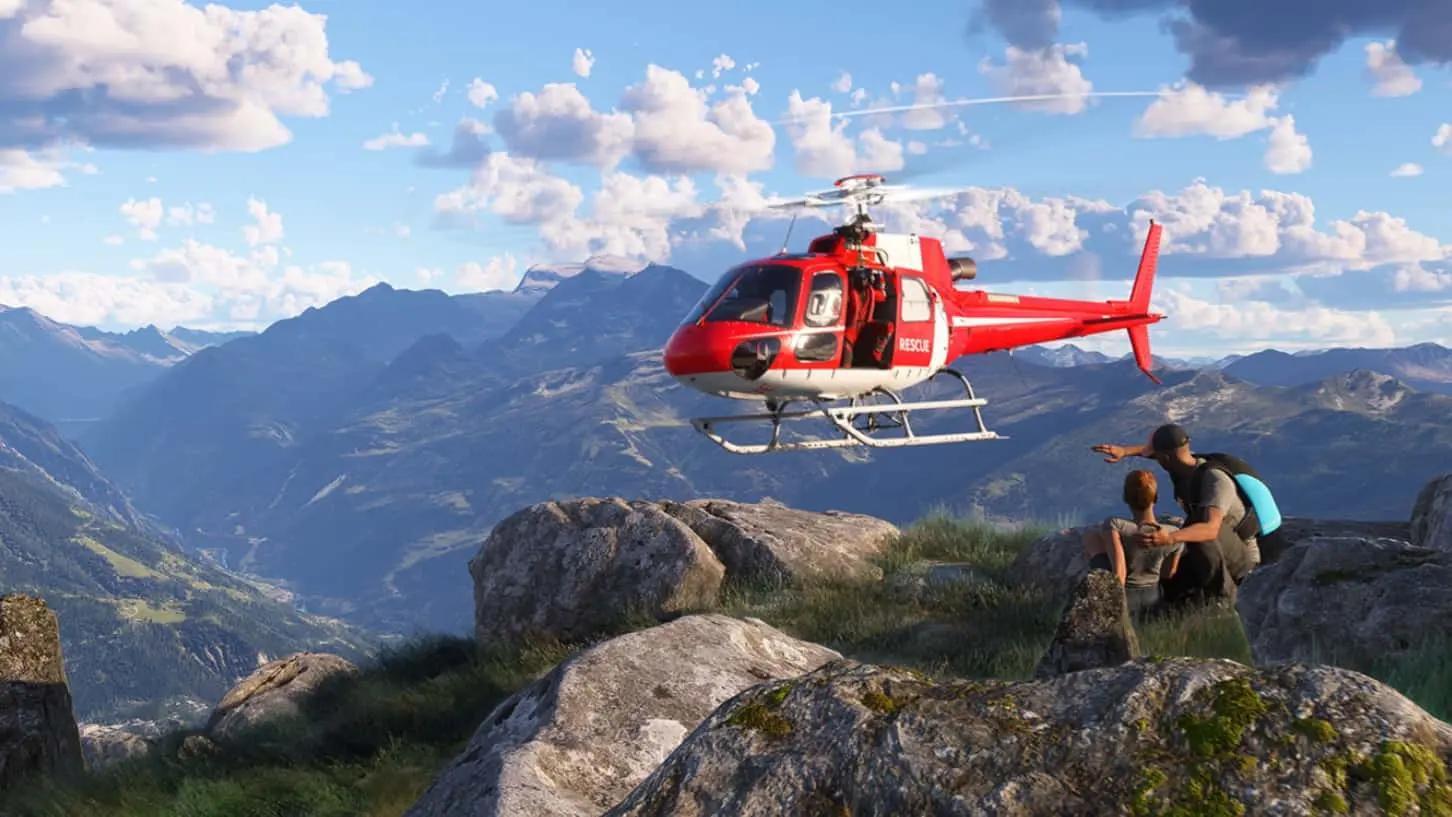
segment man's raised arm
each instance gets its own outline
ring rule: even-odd
[[[1111,463],[1117,462],[1126,457],[1135,456],[1149,458],[1153,456],[1147,444],[1124,446],[1109,444],[1100,444],[1092,447],[1093,451],[1107,455],[1105,461]]]

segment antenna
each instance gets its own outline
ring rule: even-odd
[[[799,210],[794,210],[780,250],[777,255],[783,256],[787,254],[789,240],[799,213]]]

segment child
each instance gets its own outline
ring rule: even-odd
[[[1085,553],[1090,557],[1090,570],[1101,569],[1113,572],[1125,588],[1131,614],[1140,614],[1156,606],[1161,600],[1160,580],[1174,575],[1182,549],[1180,545],[1165,547],[1143,547],[1135,535],[1148,526],[1173,529],[1173,526],[1163,525],[1156,520],[1157,482],[1154,474],[1147,470],[1139,469],[1130,472],[1124,480],[1123,499],[1131,512],[1129,518],[1111,517],[1100,526],[1086,532],[1084,536]]]

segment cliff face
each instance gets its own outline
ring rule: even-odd
[[[0,596],[0,791],[33,774],[56,778],[79,774],[84,768],[79,733],[72,711],[72,701],[65,675],[57,619],[42,599],[21,595]]]

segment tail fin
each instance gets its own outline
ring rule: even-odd
[[[1129,307],[1135,314],[1148,315],[1161,240],[1162,225],[1151,220],[1147,237],[1130,295]],[[1136,364],[1155,384],[1162,383],[1151,371],[1152,361],[1147,325],[1141,324],[1127,328]]]
[[[1162,226],[1151,219],[1147,237],[1131,292],[1129,303],[1134,311],[1141,314],[1148,313],[1160,247]]]
[[[1151,372],[1152,362],[1147,326],[1142,324],[1132,326],[1127,329],[1132,349],[1137,366],[1156,384],[1162,384],[1161,380]]]

